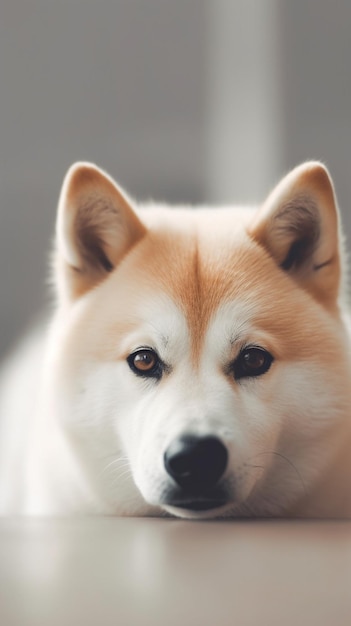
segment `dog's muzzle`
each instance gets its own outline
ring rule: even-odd
[[[189,434],[181,436],[171,442],[164,455],[164,463],[166,471],[176,484],[176,488],[169,493],[166,504],[184,509],[195,511],[203,511],[216,508],[225,504],[226,498],[223,490],[219,487],[219,483],[225,472],[228,460],[227,448],[217,437],[211,436],[201,437]]]

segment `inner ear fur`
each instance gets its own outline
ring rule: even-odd
[[[268,252],[280,268],[294,278],[303,288],[307,290],[318,300],[324,304],[332,307],[336,305],[339,293],[340,277],[339,222],[336,199],[332,181],[326,168],[320,162],[308,162],[296,168],[282,180],[269,196],[255,217],[248,230],[250,236]]]
[[[107,276],[118,264],[126,253],[145,233],[145,228],[134,211],[130,202],[126,195],[108,175],[91,163],[76,163],[68,171],[63,184],[59,202],[56,230],[57,251],[62,272],[58,278],[60,288],[66,291],[70,297],[77,297],[93,287]]]

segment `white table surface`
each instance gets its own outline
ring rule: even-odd
[[[230,626],[351,626],[351,522],[303,522],[255,521],[196,522],[168,519],[71,518],[67,519],[0,519],[0,626],[140,626]]]

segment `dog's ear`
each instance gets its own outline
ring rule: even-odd
[[[273,191],[256,215],[249,229],[249,235],[266,249],[283,271],[287,272],[304,288],[326,306],[332,308],[336,305],[339,292],[340,274],[340,262],[338,213],[333,184],[326,168],[318,162],[308,162],[296,168],[285,177]]]
[[[60,196],[56,227],[58,287],[60,292],[64,291],[71,298],[77,297],[92,288],[113,270],[125,254],[145,233],[145,228],[138,218],[125,194],[106,173],[89,163],[76,163],[69,170],[65,178]]]

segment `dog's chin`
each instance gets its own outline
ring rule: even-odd
[[[230,502],[195,499],[197,500],[181,502],[174,504],[162,504],[162,508],[169,514],[176,517],[188,519],[214,519],[224,517],[226,516],[233,505],[234,504]]]
[[[229,509],[235,508],[235,495],[228,481],[222,481],[221,483],[209,489],[204,486],[195,493],[191,490],[172,486],[164,490],[158,504],[167,514],[180,518],[195,519],[212,519],[229,516]]]

